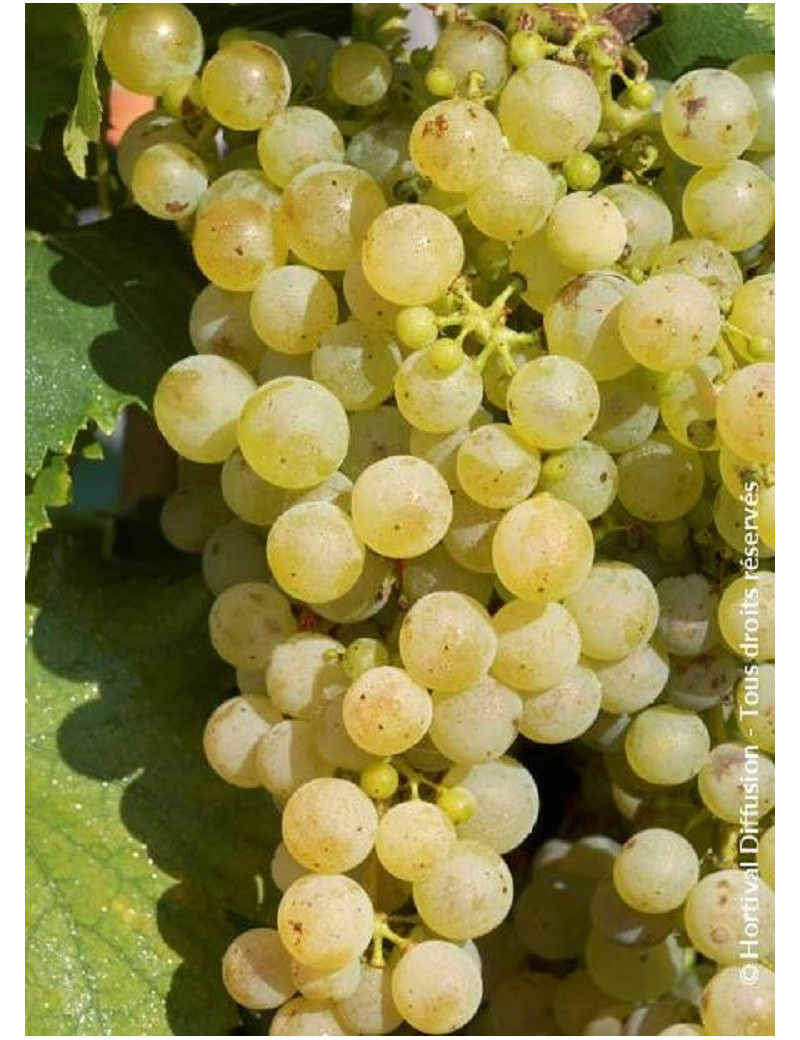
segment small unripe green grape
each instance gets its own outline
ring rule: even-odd
[[[423,306],[407,307],[400,311],[396,320],[396,327],[397,335],[405,346],[413,350],[421,349],[434,343],[438,335],[438,327],[435,313],[427,307]]]
[[[433,66],[428,71],[425,78],[425,85],[429,92],[434,96],[448,98],[454,95],[457,85],[456,77],[447,69],[437,66]]]
[[[395,794],[399,785],[399,775],[397,770],[390,762],[384,761],[371,763],[361,772],[359,783],[362,790],[371,798],[377,800],[387,800]]]
[[[656,90],[652,83],[648,81],[633,83],[627,90],[625,96],[626,100],[635,108],[643,110],[649,109],[655,100],[656,96]]]
[[[544,38],[537,32],[533,30],[519,30],[512,35],[509,44],[509,57],[513,65],[521,68],[535,61],[546,57],[548,46]]]
[[[437,805],[450,819],[456,825],[463,823],[470,819],[476,808],[474,795],[469,790],[459,787],[441,788],[437,795]]]
[[[433,345],[430,352],[430,358],[435,368],[446,374],[450,374],[456,371],[463,362],[465,357],[462,347],[457,341],[450,338],[443,337],[437,340]]]
[[[355,640],[347,647],[342,663],[345,671],[352,681],[371,668],[390,664],[390,659],[388,650],[384,643],[374,638],[363,637]]]
[[[576,191],[586,191],[592,189],[599,181],[601,174],[601,166],[597,159],[589,152],[580,152],[568,158],[563,165],[562,171],[569,189]]]

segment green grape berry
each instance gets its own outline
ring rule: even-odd
[[[448,98],[453,96],[456,90],[457,84],[456,77],[448,69],[437,66],[434,66],[428,70],[425,79],[425,84],[428,90],[433,96],[438,97]]]
[[[586,191],[591,189],[600,181],[601,167],[599,162],[590,152],[581,152],[570,157],[563,165],[562,170],[568,187],[575,191]]]
[[[646,80],[644,81],[636,82],[629,86],[626,93],[626,98],[632,107],[643,110],[651,108],[656,97],[656,90],[652,83]]]
[[[441,788],[437,795],[437,805],[450,819],[456,825],[467,822],[473,815],[476,809],[476,800],[471,791],[461,787]]]
[[[361,788],[373,800],[387,800],[393,797],[399,787],[399,774],[396,768],[388,761],[373,762],[360,773],[359,784]]]
[[[355,640],[346,648],[342,663],[345,671],[350,679],[354,681],[370,669],[389,664],[389,653],[384,643],[372,638],[364,637]]]
[[[416,306],[402,309],[398,314],[396,320],[396,331],[403,344],[413,350],[421,349],[434,343],[438,335],[438,326],[435,313],[427,307],[421,306]]]
[[[512,35],[509,44],[509,56],[512,64],[519,68],[523,68],[535,61],[546,57],[548,50],[547,42],[538,32],[531,30],[519,30]]]
[[[450,374],[456,371],[462,364],[465,356],[461,345],[455,340],[446,337],[442,337],[433,344],[430,351],[430,358],[433,365],[437,370],[445,374]]]

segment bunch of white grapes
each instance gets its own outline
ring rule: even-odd
[[[276,917],[241,933],[225,954],[221,974],[233,1000],[265,1015],[269,1035],[380,1035],[394,1032],[550,1035],[774,1035],[774,268],[774,58],[763,54],[688,72],[673,83],[646,80],[602,20],[580,26],[567,45],[523,21],[507,31],[463,13],[445,24],[433,51],[237,29],[221,35],[207,61],[200,25],[182,4],[121,4],[109,18],[102,53],[113,78],[160,101],[128,129],[118,150],[119,175],[142,210],[178,225],[206,282],[190,313],[193,353],[164,372],[153,401],[159,431],[180,457],[178,487],[163,504],[162,532],[174,548],[199,555],[211,594],[210,638],[237,689],[208,719],[203,744],[210,767],[233,786],[264,789],[282,815],[282,842],[271,852],[271,878],[281,894]],[[562,745],[562,777],[579,775],[579,799],[537,831],[544,745]]]

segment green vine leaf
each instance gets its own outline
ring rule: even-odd
[[[673,80],[691,67],[712,66],[724,66],[746,54],[774,51],[774,31],[762,20],[748,17],[748,7],[772,5],[720,4],[661,4],[662,25],[636,40],[636,47],[649,63],[651,76]]]
[[[40,144],[46,120],[59,112],[69,113],[75,103],[85,51],[85,29],[76,4],[34,3],[25,5],[25,144],[33,148]]]
[[[747,5],[746,18],[759,23],[771,29],[774,38],[775,28],[775,4],[759,3],[752,3]]]
[[[206,633],[210,597],[199,579],[184,566],[148,571],[101,557],[95,541],[50,533],[40,538],[33,552],[29,586],[27,663],[26,848],[28,887],[27,951],[28,1035],[224,1035],[238,1024],[237,1013],[220,983],[219,960],[241,920],[272,921],[278,894],[268,879],[269,858],[279,838],[279,819],[265,792],[240,791],[220,782],[202,758],[201,737],[207,715],[224,696],[227,672],[213,654]]]
[[[33,232],[26,233],[26,473],[36,475],[48,451],[65,455],[78,432],[92,419],[107,433],[113,429],[121,406],[132,401],[149,406],[158,379],[172,362],[192,351],[188,336],[188,314],[197,290],[188,251],[173,227],[165,228],[131,210],[103,222],[46,236]]]
[[[35,479],[26,476],[25,517],[25,534],[26,570],[28,565],[31,550],[39,533],[50,527],[50,518],[47,512],[48,508],[66,505],[70,501],[72,487],[67,456],[58,454],[49,455]]]
[[[103,107],[96,76],[96,69],[106,23],[108,5],[83,3],[77,6],[85,31],[85,44],[77,95],[77,101],[64,132],[63,142],[65,153],[75,173],[83,179],[86,175],[86,160],[89,142],[99,141]]]

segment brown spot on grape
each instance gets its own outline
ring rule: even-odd
[[[431,136],[442,137],[449,130],[449,122],[446,116],[440,113],[434,119],[428,120],[424,123],[421,137]]]
[[[708,102],[707,97],[701,97],[697,98],[688,98],[681,102],[687,122],[685,133],[688,136],[690,132],[689,123],[695,116],[707,106]]]

